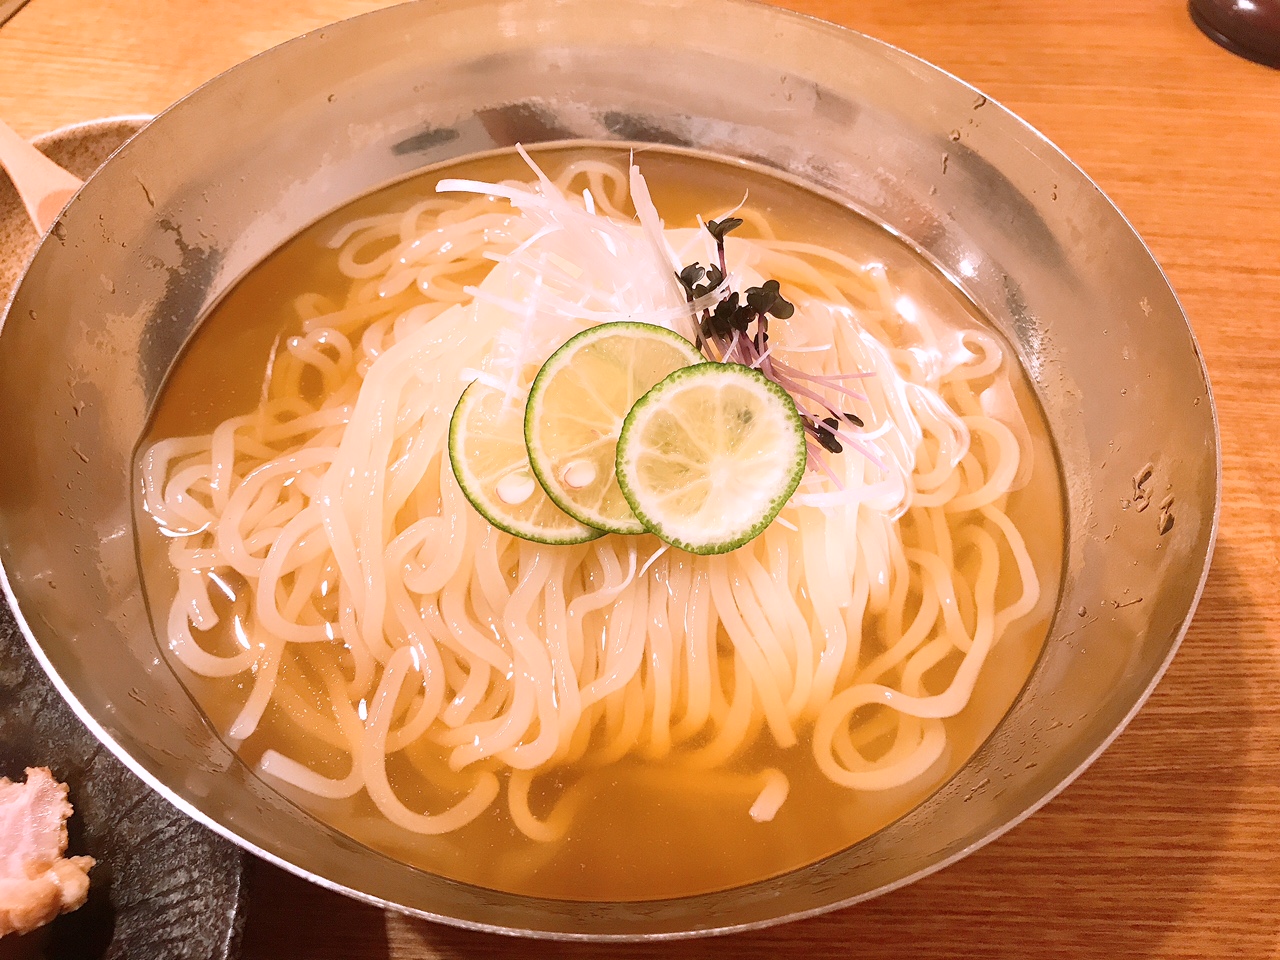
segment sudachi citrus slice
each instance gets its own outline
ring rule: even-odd
[[[803,424],[792,399],[784,389],[754,369],[735,364],[705,363],[676,370],[641,398],[626,417],[617,447],[616,470],[621,490],[634,513],[648,530],[676,547],[698,554],[723,553],[741,546],[762,532],[785,504],[801,480],[806,466],[806,444]]]
[[[559,507],[583,524],[610,532],[636,534],[646,529],[632,511],[618,485],[615,470],[617,441],[624,419],[640,397],[675,370],[704,360],[693,344],[673,332],[653,324],[623,321],[598,325],[571,338],[546,361],[532,384],[525,419],[525,435],[530,463],[542,487]]]
[[[582,523],[560,510],[537,482],[530,468],[524,438],[524,404],[511,401],[502,391],[475,381],[463,392],[450,422],[448,450],[453,471],[465,496],[486,519],[496,527],[523,539],[550,544],[567,544],[584,542],[602,536],[602,532]]]

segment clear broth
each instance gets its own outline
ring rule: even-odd
[[[968,707],[946,722],[950,752],[927,776],[896,790],[861,794],[836,786],[818,771],[806,740],[786,752],[761,739],[723,772],[751,774],[772,765],[789,777],[791,793],[772,822],[756,823],[746,813],[754,798],[713,775],[694,782],[676,767],[681,751],[662,764],[630,759],[594,775],[593,791],[563,843],[548,846],[526,839],[512,824],[501,801],[464,829],[441,837],[419,836],[389,824],[363,794],[349,801],[324,801],[285,786],[276,787],[320,819],[372,848],[436,874],[481,886],[526,895],[589,901],[633,901],[690,895],[748,884],[812,863],[872,835],[917,805],[966,762],[1000,722],[1024,685],[1045,639],[1060,585],[1064,526],[1060,474],[1042,412],[1020,368],[1013,373],[1014,390],[1031,430],[1033,464],[1028,484],[1011,496],[1007,512],[1023,532],[1042,585],[1042,599],[1033,613],[1012,625],[988,658]],[[407,209],[445,177],[528,180],[528,170],[514,153],[465,160],[412,177],[358,199],[298,234],[241,279],[208,315],[171,370],[142,447],[166,437],[209,433],[223,419],[252,410],[258,402],[267,358],[277,335],[299,331],[292,299],[308,290],[338,299],[348,284],[326,242],[344,224],[361,216]],[[992,328],[954,286],[892,234],[819,194],[751,168],[682,152],[645,148],[637,156],[667,226],[696,226],[696,216],[717,216],[749,195],[749,203],[769,219],[781,239],[814,240],[863,262],[883,262],[895,290],[952,326]],[[238,750],[251,765],[270,747],[302,760],[323,775],[342,777],[350,764],[346,755],[305,740],[274,702],[257,730]],[[388,761],[392,785],[410,807],[439,809],[444,765],[439,755],[412,747]],[[139,557],[153,617],[162,622],[176,584],[155,525],[139,514]],[[174,661],[174,667],[219,731],[226,731],[248,694],[245,678],[212,679],[195,675]],[[585,154],[625,162],[625,147],[574,147],[539,151],[536,158],[550,173]],[[549,806],[565,784],[553,773],[535,781],[530,803],[535,814]],[[433,773],[425,777],[412,760]]]

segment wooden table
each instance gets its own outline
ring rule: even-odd
[[[1065,794],[1006,837],[940,874],[864,906],[762,933],[675,945],[601,948],[526,943],[464,933],[380,912],[258,866],[244,952],[249,958],[703,957],[1233,957],[1280,957],[1280,376],[1280,73],[1237,59],[1209,43],[1193,27],[1178,0],[790,0],[787,4],[898,44],[963,77],[1028,119],[1072,156],[1124,210],[1165,267],[1192,319],[1212,375],[1222,423],[1225,487],[1221,534],[1209,585],[1183,650],[1143,712],[1113,747]],[[0,30],[0,114],[26,135],[97,116],[158,111],[202,81],[254,53],[315,26],[382,5],[376,0],[150,0],[34,0]]]

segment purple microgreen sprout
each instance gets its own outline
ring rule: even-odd
[[[848,445],[878,464],[882,463],[870,445],[851,431],[865,426],[863,420],[855,413],[837,408],[817,391],[823,390],[866,403],[868,397],[844,385],[846,381],[873,375],[869,373],[819,375],[806,373],[774,357],[769,342],[770,319],[784,321],[794,316],[795,306],[783,297],[778,280],[770,280],[741,292],[729,291],[716,303],[699,311],[693,307],[693,318],[698,330],[694,345],[713,361],[738,363],[758,369],[790,394],[801,416],[809,443],[810,466],[822,471],[842,490],[843,486],[820,452],[838,456]],[[745,222],[740,218],[728,217],[709,221],[704,226],[716,241],[716,263],[704,268],[699,262],[690,264],[675,274],[690,304],[720,288],[728,274],[725,252],[725,237]]]

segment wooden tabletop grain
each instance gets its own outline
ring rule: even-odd
[[[1208,587],[1182,651],[1145,709],[1111,749],[1064,794],[1008,835],[947,870],[889,896],[849,910],[756,934],[674,945],[595,947],[535,944],[459,932],[359,905],[268,867],[257,867],[245,945],[247,958],[572,958],[747,957],[881,958],[1280,957],[1280,410],[1280,73],[1235,58],[1201,37],[1178,0],[789,0],[788,5],[900,45],[973,83],[1044,131],[1102,185],[1148,241],[1184,301],[1207,359],[1221,417],[1225,484],[1221,532]],[[248,56],[305,30],[383,5],[373,0],[34,0],[0,28],[0,115],[26,136],[99,115],[157,112],[201,82]]]

